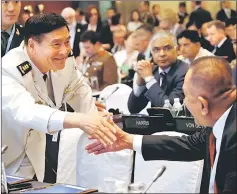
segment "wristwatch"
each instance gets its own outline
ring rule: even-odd
[[[150,82],[153,78],[154,80],[154,76],[146,76],[148,77],[144,77],[146,78],[144,79],[146,83]]]

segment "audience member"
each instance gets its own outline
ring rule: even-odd
[[[81,24],[82,25],[88,24],[87,23],[85,18],[85,14],[83,10],[79,8],[78,8],[74,11],[76,11],[76,19],[77,23]]]
[[[1,9],[2,13],[1,14],[2,18],[1,19],[2,23],[1,28],[1,57],[2,57],[8,52],[12,49],[19,46],[22,41],[24,37],[23,32],[23,28],[15,23],[17,22],[20,13],[21,7],[21,1],[2,1],[1,4]]]
[[[235,33],[237,29],[234,27],[237,22],[237,18],[235,19],[234,18],[227,20],[225,23],[225,32],[227,36],[229,39],[233,39],[234,37],[234,33]]]
[[[147,24],[143,24],[142,26],[137,29],[134,33],[135,33],[137,38],[136,39],[138,46],[139,55],[138,56],[138,61],[142,59],[149,59],[151,56],[150,44],[150,40],[152,35],[153,29],[151,25]]]
[[[22,13],[21,14],[20,21],[21,19],[21,24],[24,25],[25,25],[26,21],[31,17],[31,13],[28,9],[24,9]]]
[[[158,4],[154,4],[152,7],[152,12],[154,19],[154,26],[159,26],[160,14],[160,5]]]
[[[123,29],[118,29],[114,31],[113,34],[113,39],[114,45],[112,49],[111,48],[111,53],[115,54],[117,52],[125,49],[124,40],[125,42],[126,31]]]
[[[140,4],[139,8],[142,18],[143,23],[148,24],[153,26],[154,24],[154,20],[152,15],[150,11],[150,2],[148,1],[142,1]]]
[[[139,113],[145,107],[150,100],[152,107],[163,107],[165,99],[169,99],[173,105],[174,98],[179,98],[182,103],[184,96],[182,87],[185,75],[189,67],[189,65],[182,61],[177,58],[177,44],[176,37],[167,31],[160,31],[152,38],[151,45],[151,50],[154,63],[149,60],[142,60],[138,62],[136,69],[136,73],[134,77],[133,87],[133,91],[130,95],[128,102],[128,108],[131,113]]]
[[[138,50],[138,46],[135,41],[136,37],[134,32],[133,34],[129,35],[126,36],[125,45],[125,49],[117,52],[114,55],[115,60],[118,67],[119,82],[125,83],[130,86],[132,87],[132,80],[134,75],[134,71],[136,67],[138,54],[139,54]]]
[[[187,12],[186,6],[186,2],[180,2],[179,5],[179,10],[178,14],[179,20],[179,24],[184,24],[185,19],[187,18],[189,14]]]
[[[108,8],[106,14],[107,12],[107,17],[105,21],[104,20],[104,24],[105,24],[110,26],[112,22],[111,20],[114,15],[116,15],[116,11],[115,8]]]
[[[223,0],[221,1],[222,7],[222,9],[217,13],[216,18],[218,20],[225,22],[230,19],[232,18],[236,18],[237,16],[237,14],[235,10],[231,9],[231,1],[229,0]]]
[[[201,46],[205,49],[206,49],[211,52],[212,52],[214,48],[210,43],[207,38],[208,37],[204,37],[201,30],[202,29],[201,25],[197,22],[191,23],[192,22],[188,22],[186,26],[187,29],[189,30],[193,30],[198,32],[200,39]],[[204,23],[203,25],[205,25]]]
[[[230,40],[228,39],[227,38],[225,32],[225,24],[222,22],[218,20],[216,20],[208,23],[207,28],[208,38],[211,44],[211,45],[215,46],[214,50],[211,52],[217,56],[221,56],[223,57],[230,62],[236,57],[233,48],[233,46]]]
[[[205,56],[213,56],[213,54],[207,50],[201,47],[200,39],[199,35],[197,31],[187,30],[185,30],[177,37],[179,49],[181,54],[182,55],[177,58],[181,60],[182,60],[189,64],[194,60],[195,60],[198,58]]]
[[[100,15],[98,8],[93,5],[92,5],[88,7],[88,11],[87,13],[86,20],[88,23],[89,24],[85,24],[82,28],[83,29],[82,32],[89,30],[96,32],[100,34],[100,41],[102,44],[103,48],[107,49],[105,50],[109,50],[112,48],[113,44],[112,31],[111,33],[109,25],[106,25],[102,24],[102,23]]]
[[[142,26],[143,22],[142,24],[141,16],[139,11],[135,9],[135,10],[132,11],[130,15],[130,21],[128,22],[127,29],[129,32],[133,32],[134,31],[141,26]]]
[[[117,83],[118,79],[117,70],[117,66],[115,61],[112,55],[108,52],[102,48],[100,41],[100,35],[97,33],[93,31],[87,31],[82,34],[81,39],[82,44],[85,51],[86,56],[84,56],[84,60],[79,68],[86,78],[88,78],[90,84],[92,88],[93,89],[101,91],[102,90],[107,86],[113,84]]]
[[[80,50],[79,46],[80,38],[82,31],[82,25],[78,23],[77,24],[76,17],[76,13],[74,9],[70,7],[67,7],[63,9],[61,13],[61,16],[66,20],[68,28],[69,28],[70,36],[70,45],[72,49],[73,53],[74,56],[77,57],[80,55]]]
[[[160,26],[163,30],[167,30],[169,31],[176,36],[178,36],[181,32],[185,30],[185,27],[182,25],[178,23],[178,17],[177,12],[176,14],[173,10],[169,9],[165,9],[163,13],[160,18],[160,23],[159,28]]]
[[[202,1],[196,1],[192,0],[191,5],[193,10],[190,15],[189,21],[193,23],[193,22],[197,22],[201,24],[201,26],[205,23],[211,21],[212,19],[210,12],[209,12],[201,7]]]

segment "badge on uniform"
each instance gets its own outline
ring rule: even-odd
[[[80,32],[82,30],[79,28],[78,27],[77,32]]]
[[[32,68],[29,62],[27,61],[26,61],[21,64],[17,66],[17,67],[23,77],[25,75],[32,70]]]
[[[53,134],[52,138],[52,142],[57,142],[58,138],[58,132],[55,132],[57,133]]]
[[[19,37],[20,33],[19,29],[16,29],[16,33]]]

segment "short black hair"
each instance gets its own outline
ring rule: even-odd
[[[116,13],[116,9],[113,7],[111,7],[107,9],[107,11],[112,10]]]
[[[78,8],[76,8],[75,11],[76,11],[82,16],[86,15],[85,14],[85,13],[82,9]]]
[[[180,2],[179,5],[179,7],[186,7],[186,2]]]
[[[31,13],[28,9],[24,9],[22,13],[22,14],[26,14],[30,15]]]
[[[148,1],[143,1],[144,5],[148,6],[149,8],[150,6],[150,2]]]
[[[225,21],[225,27],[230,27],[228,26],[232,25],[234,26],[237,22],[237,18],[231,18]]]
[[[195,43],[200,42],[200,38],[198,32],[193,30],[186,30],[182,32],[177,36],[177,40],[178,40],[184,37],[184,38],[188,39],[193,43]]]
[[[196,5],[201,5],[201,0],[197,1],[195,1]]]
[[[202,25],[199,21],[200,20],[195,20],[197,21],[189,21],[186,25],[186,29],[187,29],[191,26],[193,25],[196,26],[197,29],[201,29]]]
[[[120,23],[120,19],[121,15],[119,12],[117,15],[116,13],[113,17],[112,15],[111,22],[111,24],[114,25],[118,25]]]
[[[28,40],[33,37],[38,41],[40,42],[40,36],[47,33],[51,32],[62,27],[67,27],[68,31],[69,31],[66,20],[61,16],[55,13],[49,13],[47,14],[41,14],[35,15],[29,18],[26,22],[24,28],[24,34],[25,36],[24,41],[27,46],[28,44]]]
[[[100,42],[100,34],[96,32],[92,31],[85,31],[81,36],[80,38],[81,42],[85,42],[89,41],[93,44],[97,44],[95,43]]]

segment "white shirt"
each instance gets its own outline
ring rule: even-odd
[[[232,106],[227,110],[226,110],[224,114],[219,118],[213,127],[213,133],[216,139],[216,154],[213,167],[211,170],[210,182],[209,187],[209,193],[214,193],[214,185],[216,173],[217,163],[219,158],[220,152],[220,150],[222,138],[223,133],[226,121],[227,118],[232,107]]]
[[[76,29],[76,23],[75,21],[72,25],[68,25],[70,32],[70,45],[73,50],[74,41],[75,39]]]
[[[128,22],[128,23],[127,27],[128,31],[133,32],[134,31],[142,25],[142,22],[135,22],[132,21]]]
[[[231,9],[223,8],[225,9],[223,9],[226,15],[230,20],[231,16]]]
[[[154,78],[152,79],[148,82],[147,82],[145,86],[140,86],[136,84],[137,76],[137,72],[134,77],[133,87],[134,93],[135,96],[139,97],[141,94],[145,89],[145,88],[150,89],[150,87],[156,83],[157,83],[157,80]],[[169,67],[164,70],[162,70],[159,66],[158,72],[159,70],[159,74],[163,72],[164,72],[168,73],[171,67]],[[161,76],[160,79],[160,87],[162,84],[163,79]]]
[[[214,54],[208,51],[208,50],[201,47],[200,47],[199,51],[195,58],[193,59],[195,60],[201,57],[208,56],[214,56]],[[177,57],[179,58],[178,59],[182,60],[187,63],[190,64],[192,61],[190,59],[186,58],[181,55]]]
[[[213,133],[216,138],[216,156],[214,162],[213,168],[211,170],[210,182],[209,187],[209,193],[214,193],[214,184],[216,173],[217,164],[219,157],[220,153],[220,149],[222,138],[223,133],[226,121],[227,118],[232,107],[232,106],[227,110],[226,110],[224,114],[219,118],[213,127]],[[142,143],[143,135],[135,135],[133,143],[133,150],[139,153],[140,154],[142,154]]]
[[[212,53],[215,53],[217,48],[220,48],[224,43],[227,39],[227,37],[225,37],[225,38],[221,40],[217,46],[215,46],[214,51],[213,49]]]
[[[88,24],[88,26],[87,30],[89,31],[90,30],[96,32],[97,26],[98,25],[94,25]]]

